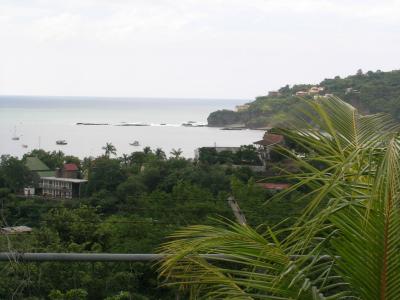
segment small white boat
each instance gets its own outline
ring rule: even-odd
[[[67,145],[67,142],[64,140],[57,140],[56,143],[58,145]]]
[[[132,143],[128,143],[132,146],[140,146],[140,145],[139,141],[135,141]]]

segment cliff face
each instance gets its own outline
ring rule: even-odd
[[[326,97],[333,95],[338,97],[356,107],[365,114],[382,112],[390,114],[396,119],[400,121],[400,70],[385,72],[378,71],[374,72],[370,71],[364,74],[359,70],[356,75],[352,75],[345,78],[336,77],[332,79],[326,79],[316,85],[305,84],[297,85],[290,87],[287,85],[274,92],[270,92],[268,96],[257,97],[255,101],[251,102],[247,110],[238,112],[227,110],[221,110],[211,113],[208,118],[208,126],[228,126],[234,124],[242,124],[249,128],[266,127],[271,127],[283,124],[289,119],[292,112],[302,105],[300,98]]]
[[[209,126],[220,127],[227,125],[234,124],[240,122],[241,117],[239,113],[229,110],[220,110],[213,112],[208,116],[207,121]]]
[[[297,97],[272,97],[266,96],[256,98],[256,100],[250,104],[250,106],[247,110],[238,112],[227,110],[222,110],[216,111],[210,114],[207,120],[209,126],[215,126],[220,127],[232,125],[242,125],[251,128],[258,128],[262,127],[275,126],[284,122],[286,117],[289,113],[295,107],[301,103]]]

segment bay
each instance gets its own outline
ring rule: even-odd
[[[182,126],[183,123],[192,122],[196,125],[206,124],[209,113],[219,109],[233,109],[237,105],[242,104],[247,101],[243,99],[183,99],[161,98],[114,98],[92,97],[58,97],[24,96],[0,96],[0,154],[8,154],[20,157],[25,153],[39,147],[47,151],[60,150],[69,155],[74,155],[82,158],[88,156],[96,156],[103,153],[102,147],[108,142],[113,144],[117,149],[118,155],[140,150],[147,145],[153,148],[162,148],[167,154],[173,149],[181,148],[185,157],[193,157],[195,148],[206,146],[238,146],[252,143],[262,138],[263,132],[256,130],[227,131],[209,127]],[[80,123],[104,123],[109,124],[92,126],[76,125]],[[66,140],[68,145],[56,145],[56,140]],[[17,141],[11,140],[15,130],[20,139]],[[136,140],[140,142],[140,146],[136,147],[129,145]],[[133,123],[150,125],[148,126],[126,126]],[[27,149],[21,146],[27,144]]]

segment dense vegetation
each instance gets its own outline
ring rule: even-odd
[[[359,70],[356,75],[352,75],[345,78],[336,77],[332,79],[326,79],[316,85],[325,89],[319,93],[319,95],[332,94],[349,103],[359,109],[363,113],[374,113],[383,112],[391,114],[396,120],[400,120],[400,70],[388,72],[377,71],[375,72],[370,71],[365,73]],[[307,91],[314,85],[308,84],[299,84],[291,87],[285,86],[279,89],[279,95],[275,94],[268,96],[262,96],[258,97],[252,102],[247,110],[237,112],[226,110],[222,110],[211,113],[208,118],[208,124],[211,126],[224,126],[232,124],[242,124],[251,128],[282,125],[292,118],[292,112],[297,111],[303,102],[296,96],[296,92],[303,91]],[[315,94],[301,96],[307,98],[313,98]]]
[[[211,147],[207,147],[199,148],[199,161],[204,162],[210,164],[215,164],[217,163],[222,164],[245,165],[261,165],[262,163],[258,153],[256,147],[252,145],[246,145],[239,148],[237,152],[233,152],[229,150],[222,151],[218,152],[215,148]]]
[[[174,233],[160,251],[169,254],[159,268],[171,286],[178,286],[187,291],[188,299],[238,299],[325,300],[329,299],[390,300],[399,299],[400,291],[400,145],[400,125],[387,115],[375,115],[363,116],[352,106],[336,98],[330,98],[323,101],[308,101],[304,115],[313,122],[303,122],[302,127],[294,126],[279,131],[304,147],[307,155],[303,160],[288,150],[284,152],[303,169],[301,173],[286,175],[297,182],[291,188],[278,195],[274,199],[283,199],[299,188],[305,188],[308,192],[309,201],[301,217],[291,226],[275,228],[253,227],[225,221],[215,226],[203,225],[189,226]],[[198,255],[217,253],[221,255],[207,260]]]
[[[194,161],[180,157],[180,150],[174,150],[170,158],[160,149],[153,150],[149,148],[120,157],[115,157],[113,145],[108,144],[104,147],[105,155],[96,158],[90,157],[81,160],[63,153],[35,150],[20,159],[2,155],[0,163],[0,192],[1,226],[27,225],[33,228],[32,234],[10,235],[0,235],[0,251],[55,252],[153,253],[168,235],[184,225],[213,223],[210,217],[234,218],[227,201],[228,194],[234,194],[251,225],[257,225],[263,222],[273,226],[285,218],[298,215],[303,203],[290,201],[275,201],[263,205],[272,194],[256,186],[255,181],[261,177],[247,168],[232,168],[217,161]],[[0,263],[0,299],[107,299],[175,299],[175,290],[171,288],[158,288],[157,274],[149,263],[26,263]],[[88,180],[85,198],[70,200],[52,200],[39,198],[26,198],[19,195],[21,188],[32,182],[32,177],[24,162],[28,155],[35,155],[52,168],[61,167],[64,162],[75,162]],[[251,147],[242,147],[242,160],[254,153]]]
[[[400,204],[400,152],[399,125],[386,115],[362,116],[352,105],[333,97],[318,101],[304,101],[305,109],[300,119],[308,121],[299,127],[297,122],[275,130],[306,155],[300,157],[290,148],[279,148],[281,157],[274,164],[285,167],[280,179],[292,183],[291,187],[282,193],[274,194],[261,189],[255,182],[265,174],[255,174],[248,168],[233,167],[233,162],[249,163],[255,150],[247,145],[240,148],[238,155],[205,151],[196,162],[182,158],[176,149],[169,159],[161,149],[148,149],[115,158],[115,148],[110,143],[105,146],[103,156],[81,160],[58,152],[36,150],[32,153],[58,168],[65,161],[75,161],[88,181],[85,198],[60,201],[37,198],[26,198],[19,195],[21,188],[33,180],[22,159],[2,155],[0,163],[0,214],[2,225],[27,225],[35,228],[31,234],[0,235],[0,251],[53,252],[170,253],[157,270],[147,263],[39,263],[9,262],[0,264],[0,298],[11,299],[176,299],[178,294],[186,299],[372,299],[397,299],[400,292],[399,260]],[[248,227],[236,223],[226,200],[230,194],[234,195],[248,220]],[[225,256],[206,261],[200,254],[218,253]],[[296,172],[286,174],[291,167]]]

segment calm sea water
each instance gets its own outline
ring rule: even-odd
[[[161,147],[167,154],[174,148],[182,148],[184,157],[193,157],[195,148],[206,146],[237,146],[254,142],[262,137],[263,132],[255,130],[229,131],[206,127],[182,127],[182,123],[193,121],[199,124],[206,124],[206,119],[210,112],[220,109],[233,109],[235,105],[242,104],[247,100],[175,99],[131,98],[59,97],[42,97],[0,96],[0,154],[10,154],[16,156],[20,156],[31,150],[39,147],[46,150],[61,150],[67,154],[75,155],[82,158],[86,156],[96,156],[103,153],[102,147],[109,141],[116,146],[118,155],[140,150],[147,145],[153,148]],[[98,123],[108,123],[108,126],[78,126],[77,122]],[[146,123],[152,126],[115,126],[127,123]],[[69,144],[62,146],[55,144],[56,140],[65,139]],[[135,147],[128,144],[136,140],[140,142],[140,147]],[[20,141],[13,141],[14,130]],[[28,149],[21,146],[27,145]]]

